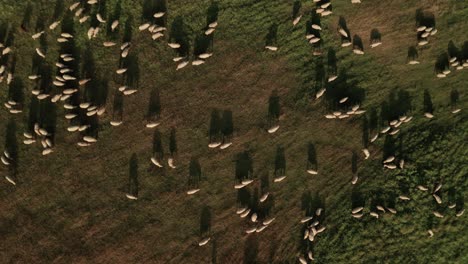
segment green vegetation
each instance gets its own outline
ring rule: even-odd
[[[142,23],[143,1],[107,0],[105,23],[97,37],[89,40],[86,35],[92,19],[80,24],[68,7],[73,1],[45,0],[35,2],[27,32],[20,29],[29,1],[3,1],[0,5],[0,43],[12,47],[12,52],[0,58],[1,65],[7,65],[0,88],[1,124],[0,138],[11,145],[17,143],[16,187],[4,180],[10,169],[1,164],[0,201],[2,212],[0,219],[0,257],[4,262],[39,263],[67,262],[186,263],[295,263],[311,249],[317,263],[467,263],[467,215],[456,216],[464,207],[467,194],[466,99],[468,74],[449,65],[451,72],[444,78],[435,78],[434,67],[441,57],[437,71],[447,68],[446,59],[458,49],[458,60],[468,59],[467,25],[468,5],[467,1],[421,1],[417,0],[365,1],[358,6],[346,1],[333,1],[333,15],[322,17],[315,15],[313,1],[300,1],[301,21],[293,28],[291,15],[295,1],[238,0],[153,1],[162,5],[150,12],[167,10],[160,21],[148,15],[149,22],[167,27],[166,36],[156,41],[137,28]],[[49,98],[39,101],[30,92],[36,88],[53,95],[69,87],[80,91],[67,100],[76,105],[90,99],[94,104],[106,106],[105,115],[89,119],[77,108],[76,125],[93,125],[86,133],[99,134],[99,142],[87,148],[78,148],[75,143],[83,134],[68,133],[64,115],[75,112],[63,108],[63,102],[51,103]],[[162,100],[159,130],[166,155],[176,155],[176,170],[165,166],[157,171],[149,161],[155,129],[145,128],[152,92],[157,88]],[[65,64],[81,79],[92,72],[96,80],[80,86],[76,81],[68,80],[63,88],[49,85],[58,73],[55,64],[63,53],[73,54],[77,59]],[[29,146],[22,144],[24,132],[34,133],[35,122],[54,136],[54,152],[46,157],[37,152],[39,144]],[[7,73],[14,70],[13,78],[23,81],[23,113],[12,115],[3,107],[13,83],[7,86]],[[312,242],[302,240],[304,225],[299,222],[302,217],[315,214],[317,208],[325,208],[319,221],[327,229]],[[235,214],[236,209],[246,206],[255,210],[260,219],[277,218],[263,232],[246,235],[245,230],[253,224]],[[204,64],[175,71],[174,57],[184,56],[187,60],[206,51],[214,53]],[[413,116],[412,122],[401,124],[399,133],[392,136],[380,134],[375,143],[368,140],[401,115]],[[415,28],[422,24],[432,26],[437,22],[438,33],[424,46],[418,46]],[[328,120],[323,117],[331,111],[347,111],[357,103],[366,113],[341,120]],[[203,208],[210,208],[210,243],[199,248]],[[218,142],[232,131],[234,145],[224,150],[206,147],[207,137],[215,136]],[[218,22],[215,45],[207,48],[202,30],[214,19]],[[354,35],[363,37],[364,55],[354,55],[351,47],[340,47]],[[382,160],[390,155],[405,162],[404,169],[383,169]],[[382,35],[382,46],[370,49],[366,39],[376,27]],[[275,23],[277,52],[265,51],[266,38]],[[129,81],[139,92],[125,98],[117,89]],[[287,165],[287,178],[279,183],[273,183],[275,167],[280,170]],[[130,40],[132,46],[126,60],[120,58],[120,45]],[[430,194],[440,182],[442,204],[438,204]],[[351,217],[351,209],[364,205],[364,216],[360,219]],[[282,127],[273,135],[265,131],[267,120]],[[187,196],[187,179],[201,190],[195,195]],[[56,43],[62,31],[75,36],[66,43]],[[236,191],[232,186],[246,179],[254,179],[248,186]],[[117,18],[120,24],[115,31],[107,34],[105,28]],[[322,39],[316,44],[308,43],[305,34],[316,34]],[[46,33],[36,40],[30,38],[36,29],[45,28]],[[114,72],[125,65],[129,69],[124,80]],[[395,209],[397,214],[378,212],[377,205]],[[83,66],[87,58],[93,58],[95,71]],[[125,104],[124,123],[116,128],[109,121],[122,119]],[[63,17],[61,24],[52,32],[47,26]],[[182,48],[172,51],[166,42],[178,42]],[[350,181],[354,168],[360,180],[353,186]],[[46,55],[46,59],[38,58],[34,48],[40,48]],[[362,153],[363,144],[372,155],[365,161]],[[322,98],[315,100],[316,91],[327,88]],[[137,202],[125,199],[127,193],[139,196]],[[117,42],[115,47],[103,47],[104,40]],[[319,165],[318,175],[307,174],[306,168],[315,169]],[[347,39],[337,32],[338,25],[347,32]],[[431,110],[435,118],[424,118],[425,110]],[[96,7],[83,11],[87,15],[96,14]],[[27,79],[30,74],[42,75],[40,80]],[[420,64],[408,65],[406,59],[417,59]],[[261,204],[258,198],[268,192],[268,199]],[[398,195],[407,195],[412,200],[402,202]],[[339,77],[332,82],[326,81],[333,73]],[[217,109],[216,118],[208,119],[213,109]],[[424,15],[415,22],[416,9]],[[434,217],[433,210],[444,214],[443,218]],[[350,97],[345,104],[337,103],[344,97]],[[370,211],[379,213],[378,219],[369,215]],[[312,29],[311,24],[320,25],[322,30]],[[418,185],[427,187],[429,191],[419,191]],[[457,114],[450,113],[455,108],[463,109]],[[435,233],[430,239],[428,229]]]

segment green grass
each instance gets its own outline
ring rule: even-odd
[[[448,104],[451,87],[456,87],[461,93],[460,106],[466,107],[467,70],[452,73],[444,80],[435,79],[433,66],[438,53],[445,51],[450,39],[460,46],[466,39],[468,4],[462,1],[438,4],[431,1],[365,1],[359,6],[351,5],[349,0],[333,0],[334,14],[323,21],[325,48],[334,47],[337,51],[339,69],[347,69],[367,92],[363,108],[378,107],[394,88],[409,90],[414,99],[414,121],[402,129],[408,156],[407,170],[391,173],[381,170],[380,139],[371,149],[373,161],[359,161],[360,184],[355,187],[369,195],[377,189],[398,191],[398,181],[410,181],[412,200],[407,203],[397,202],[398,215],[387,215],[377,220],[367,215],[359,221],[351,217],[351,153],[354,149],[361,155],[361,132],[359,119],[335,121],[324,120],[325,106],[304,96],[312,89],[315,59],[304,37],[305,14],[297,28],[292,28],[291,1],[222,0],[220,4],[219,26],[215,34],[214,55],[205,65],[176,71],[172,51],[163,43],[151,41],[149,34],[139,34],[135,21],[134,50],[138,51],[142,71],[140,92],[125,99],[124,124],[116,128],[109,126],[109,115],[102,119],[99,143],[87,149],[76,148],[77,137],[66,132],[64,121],[58,125],[56,151],[48,157],[41,157],[39,148],[21,145],[18,185],[15,189],[5,181],[0,181],[0,235],[0,262],[34,263],[103,263],[116,262],[145,263],[209,263],[212,245],[197,247],[200,211],[204,205],[212,206],[213,222],[212,231],[217,238],[218,263],[242,263],[248,224],[235,215],[234,154],[248,148],[253,153],[255,177],[268,170],[271,181],[276,147],[279,143],[286,148],[288,178],[280,184],[269,184],[276,200],[273,214],[278,219],[259,235],[258,263],[267,263],[271,245],[276,245],[274,261],[278,263],[297,263],[302,192],[318,192],[325,199],[327,230],[318,237],[314,254],[318,263],[465,263],[468,255],[463,246],[467,243],[466,215],[457,219],[448,208],[446,218],[434,221],[435,238],[428,238],[426,222],[432,211],[434,199],[415,190],[417,174],[427,185],[443,178],[443,191],[453,186],[466,197],[466,138],[467,124],[465,111],[456,117],[450,114]],[[170,126],[176,126],[179,146],[176,170],[155,171],[150,163],[152,132],[142,125],[151,87],[160,87],[163,108],[161,129],[167,149]],[[414,13],[420,6],[435,12],[439,32],[420,53],[421,64],[413,67],[405,64],[407,47],[415,44]],[[235,130],[234,145],[226,151],[209,150],[207,133],[211,108],[233,110]],[[367,47],[365,56],[353,55],[351,49],[340,49],[336,27],[339,14],[345,16],[352,34],[358,33],[366,44],[371,28],[379,28],[383,35],[383,45],[373,50]],[[180,14],[194,33],[202,29],[209,1],[179,1],[169,1],[169,23]],[[115,72],[119,55],[116,48],[105,49],[100,45],[106,38],[102,35],[92,41],[99,69],[110,73],[112,90],[118,87]],[[18,57],[17,75],[25,78],[29,75],[35,44],[28,34],[19,31],[14,44]],[[280,91],[284,114],[280,130],[269,136],[264,130],[268,98],[274,88]],[[128,162],[133,151],[139,155],[140,200],[133,203],[124,198],[128,176]],[[191,198],[185,194],[190,156],[199,157],[204,177],[200,192]],[[313,177],[304,173],[308,141],[316,143],[320,175]],[[278,23],[278,53],[264,52],[264,37],[273,21]],[[421,116],[422,93],[425,88],[430,90],[436,110],[434,120],[429,121]],[[0,1],[2,17],[20,23],[22,6],[10,1]],[[124,0],[123,18],[130,13],[139,18],[140,6]],[[85,26],[78,26],[78,43],[83,47],[87,43]],[[54,47],[55,33],[49,40],[51,53],[46,59],[53,63],[58,55]],[[311,1],[303,1],[303,14],[312,9]],[[5,124],[9,114],[1,109],[0,124]],[[51,1],[44,1],[43,10],[51,10]],[[18,124],[24,123],[24,115],[14,117]],[[0,92],[0,100],[4,101],[6,92]],[[4,130],[0,129],[0,137],[4,139]],[[19,124],[18,139],[23,131]],[[0,167],[0,176],[7,171]],[[64,120],[60,109],[59,120]],[[111,113],[110,103],[106,112]]]

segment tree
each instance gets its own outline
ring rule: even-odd
[[[211,115],[209,131],[209,138],[210,142],[215,142],[213,141],[218,140],[220,132],[221,132],[221,121],[220,117],[219,112],[217,109],[213,109]]]
[[[189,168],[189,187],[199,187],[199,183],[201,180],[202,173],[201,166],[197,158],[192,157],[190,161]]]
[[[315,147],[313,143],[309,142],[308,147],[308,159],[307,157],[308,164],[307,168],[309,169],[311,167],[315,169],[317,169],[318,166],[317,159],[316,155],[317,156]]]
[[[174,156],[177,152],[177,146],[176,135],[176,131],[174,127],[172,128],[171,129],[170,134],[169,145],[169,149],[171,156]]]
[[[358,169],[357,167],[358,157],[357,153],[354,150],[352,153],[351,165],[352,163],[351,167],[353,175],[354,173],[355,175]]]
[[[450,102],[451,106],[455,106],[458,102],[459,98],[459,93],[457,89],[453,88],[451,91],[450,96]]]
[[[275,160],[274,173],[276,177],[283,176],[285,175],[286,165],[286,161],[284,152],[284,148],[280,146],[278,146],[276,152]]]
[[[22,22],[21,23],[21,28],[25,31],[29,31],[30,21],[31,21],[31,17],[33,10],[33,6],[31,2],[28,2],[28,4],[25,10]]]
[[[279,118],[281,109],[280,106],[280,100],[278,95],[277,90],[273,90],[273,91],[269,99],[268,116],[269,122],[273,122],[272,121],[276,122]]]
[[[180,46],[177,50],[179,56],[183,57],[187,57],[189,54],[190,49],[190,45],[188,37],[188,34],[186,30],[186,26],[185,24],[182,16],[177,16],[172,23],[170,32],[169,37],[169,41],[174,42],[179,44]]]
[[[211,223],[212,219],[211,212],[211,208],[208,206],[204,206],[201,213],[200,220],[200,236],[202,236],[208,233],[208,235],[211,231]]]
[[[301,2],[302,1],[297,0],[295,1],[294,1],[292,13],[292,17],[293,19],[297,17],[298,17],[299,13],[300,10],[302,5]]]
[[[164,157],[164,153],[162,141],[162,136],[159,130],[157,128],[154,132],[153,137],[153,156],[155,156],[158,160],[162,160]]]
[[[138,173],[138,161],[137,154],[133,153],[130,160],[129,169],[129,182],[128,193],[133,196],[138,197],[139,188]]]
[[[207,16],[206,23],[207,21],[207,26],[212,23],[217,22],[218,18],[218,14],[219,10],[218,2],[212,0],[210,5],[207,11]]]
[[[369,123],[367,117],[364,116],[363,120],[362,129],[362,139],[363,147],[366,148],[368,147],[369,143]]]
[[[430,113],[432,114],[434,110],[433,103],[432,105],[432,100],[429,91],[426,89],[425,89],[423,97],[424,97],[423,103],[423,107],[424,113]]]
[[[148,121],[152,120],[153,119],[159,119],[160,117],[161,109],[160,94],[159,89],[155,88],[153,88],[150,94],[150,99],[148,109],[147,117]]]
[[[233,127],[232,111],[228,110],[224,110],[223,113],[221,123],[221,130],[223,137],[223,142],[227,141],[228,142],[229,142],[232,136],[234,128]]]

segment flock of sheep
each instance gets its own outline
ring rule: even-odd
[[[73,109],[78,108],[85,109],[88,116],[105,114],[106,108],[94,106],[89,103],[74,105],[67,103],[67,99],[79,89],[64,89],[61,94],[54,95],[46,94],[41,94],[39,90],[33,90],[32,94],[40,100],[50,100],[54,103],[64,102],[64,109]],[[47,138],[49,132],[37,124],[33,127],[36,136],[24,132],[24,144],[29,145],[39,141],[43,148],[42,155],[47,155],[53,152],[53,142]],[[64,64],[75,59],[69,54],[61,54],[59,60],[55,64],[60,74],[56,76],[53,85],[57,87],[63,87],[66,81],[79,78]],[[246,230],[246,234],[263,232],[276,218],[259,221],[256,213],[252,213],[250,208],[245,207],[237,209],[236,213],[242,218],[249,218],[254,225]],[[322,208],[316,209],[315,216],[304,217],[300,222],[307,225],[303,238],[312,241],[327,228],[314,218],[322,214]],[[386,134],[395,135],[400,131],[399,127],[411,121],[413,116],[404,116],[392,121],[378,133],[372,136],[370,142],[376,141],[379,136]],[[342,119],[363,114],[365,110],[361,109],[359,105],[355,105],[348,111],[343,112],[337,111],[325,115],[325,119]],[[138,27],[140,32],[149,32],[154,41],[164,36],[166,28],[154,24],[146,23]],[[427,45],[429,37],[437,33],[437,29],[421,26],[416,29],[419,39],[418,46]],[[323,17],[332,14],[332,5],[330,1],[313,0],[317,5],[315,11]],[[404,169],[404,159],[397,162],[394,156],[389,156],[382,164],[385,169]],[[79,1],[69,6],[69,11],[74,11],[80,23],[84,23],[90,16],[82,15],[83,11]],[[397,214],[396,209],[377,205],[370,215],[379,219],[379,212]],[[176,57],[172,60],[177,63],[176,70],[181,70],[191,62],[185,57]],[[76,144],[83,147],[89,146],[97,141],[95,137],[85,136]],[[195,66],[202,64],[214,54],[204,53],[190,63]],[[130,42],[121,44],[119,52],[121,58],[125,58],[132,47]],[[4,104],[11,114],[18,114],[22,111],[15,108],[16,102],[10,100]],[[100,31],[100,27],[90,27],[86,34],[89,40],[96,38]],[[437,203],[441,204],[442,200],[438,194],[443,185],[439,184],[432,190],[431,194]],[[111,30],[114,31],[119,25],[119,20],[107,21],[97,14],[96,18],[101,23],[111,23]],[[134,94],[137,90],[126,86],[122,86],[117,89],[126,96]],[[351,214],[353,218],[362,218],[364,207],[357,207],[352,209]],[[56,40],[60,43],[66,42],[76,36],[63,32]],[[222,143],[209,143],[209,148],[218,148],[225,149],[232,145],[232,142]],[[242,189],[252,184],[255,180],[249,179],[233,186],[237,189]],[[86,130],[90,126],[85,125],[81,126],[68,126],[67,131],[74,132]],[[1,157],[1,161],[6,166],[10,165],[11,157],[6,150]],[[218,22],[210,23],[205,33],[207,35],[213,34],[217,27]],[[312,34],[306,36],[307,41],[312,44],[319,42],[321,38]],[[2,56],[12,52],[12,47],[6,47],[2,44],[0,49]],[[338,28],[338,34],[346,39],[350,37],[346,29]],[[163,165],[161,161],[153,157],[150,162],[160,169]],[[49,25],[49,30],[54,31],[62,21],[56,21]],[[280,125],[276,125],[268,129],[268,133],[272,134],[278,131]],[[206,237],[199,242],[198,246],[204,246],[210,241],[210,237]],[[266,50],[275,52],[280,48],[272,45],[266,45]],[[101,44],[105,47],[113,47],[118,43],[106,41]],[[158,126],[160,122],[148,122],[145,127],[153,128]],[[166,43],[170,48],[176,49],[180,48],[180,43]],[[36,48],[36,54],[45,59],[46,55],[40,48]],[[357,47],[353,47],[353,52],[361,56],[365,52]],[[122,124],[122,120],[113,120],[109,123],[113,126],[118,126]],[[118,68],[115,72],[119,75],[125,74],[127,68]],[[77,118],[77,114],[66,114],[65,119],[70,120]],[[327,91],[323,88],[315,96],[318,100]],[[170,158],[167,162],[170,168],[175,169],[174,159]],[[303,16],[299,16],[293,19],[293,26],[297,25]],[[373,49],[383,43],[379,40],[370,44]],[[368,159],[370,155],[369,149],[363,149],[364,158]],[[189,189],[186,194],[193,195],[201,189]],[[328,76],[328,83],[337,80],[337,75]],[[260,198],[259,202],[265,202],[269,196],[268,192]],[[34,40],[38,39],[45,31],[31,35]],[[154,14],[154,18],[161,18],[167,14],[160,12]],[[78,81],[80,86],[85,85],[90,79],[83,79]],[[317,175],[318,171],[310,169],[305,172],[311,175]],[[411,198],[400,194],[399,199],[407,202]],[[310,250],[306,256],[310,261],[314,260],[313,254]],[[312,29],[321,31],[322,27],[316,24],[312,24]],[[427,187],[420,185],[416,187],[421,191],[428,192]],[[415,58],[407,62],[412,65],[420,63]],[[37,75],[30,75],[29,80],[35,80],[42,77]],[[280,182],[287,177],[283,176],[275,178],[274,182]],[[307,263],[306,257],[300,256],[298,260],[302,263]],[[434,210],[433,215],[440,218],[445,216]],[[445,77],[450,71],[437,74],[440,78]],[[16,186],[15,181],[7,176],[6,180]],[[425,113],[425,118],[433,118],[433,113]],[[355,175],[352,180],[352,184],[356,184],[359,179]],[[86,3],[93,6],[98,0],[91,0]],[[129,199],[136,200],[137,196],[126,194]],[[352,42],[343,42],[342,47],[348,47]],[[349,99],[346,97],[339,100],[340,105]],[[10,73],[7,78],[8,85],[13,78]],[[465,210],[460,210],[455,216],[461,216]],[[452,113],[457,114],[462,109],[454,109]],[[5,66],[0,66],[0,74],[5,70]],[[361,0],[351,0],[355,4],[359,4]],[[454,66],[463,68],[467,63]],[[428,230],[429,235],[433,237],[433,230]],[[457,58],[451,58],[451,63],[455,62]],[[455,208],[454,203],[448,208]]]

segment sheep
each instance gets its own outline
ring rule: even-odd
[[[268,133],[272,134],[273,133],[274,133],[278,130],[280,126],[279,125],[275,125],[277,126],[271,127],[272,128],[268,129]]]
[[[207,238],[206,238],[202,240],[198,243],[199,246],[203,246],[207,244],[210,240],[210,237],[209,237]]]
[[[146,128],[154,128],[160,125],[160,123],[158,122],[151,122],[146,124]]]
[[[225,143],[220,146],[220,150],[221,148],[222,150],[227,148],[231,146],[232,144],[232,142],[227,142],[229,143]]]
[[[265,46],[266,49],[272,51],[277,51],[278,49],[278,47],[274,46]]]
[[[194,194],[200,191],[200,189],[192,189],[186,192],[188,193],[186,194],[190,195]]]
[[[177,66],[176,70],[179,70],[187,66],[189,62],[188,61],[184,61],[184,62],[179,63]]]
[[[436,194],[432,194],[432,195],[438,204],[442,204],[442,199]]]
[[[13,185],[16,186],[16,182],[11,178],[9,176],[5,176],[5,179]]]
[[[311,174],[312,175],[316,175],[319,173],[315,170],[310,169],[306,171],[308,172],[307,173]]]
[[[164,167],[163,166],[156,158],[152,157],[151,160],[151,162],[155,165],[160,168]]]
[[[293,22],[293,26],[296,26],[298,24],[302,17],[302,15],[301,15],[297,17],[293,20],[292,24]]]
[[[263,221],[263,225],[267,226],[268,225],[272,223],[276,218],[273,218]]]
[[[126,197],[131,200],[136,200],[139,199],[135,196],[130,194],[126,194]]]
[[[283,181],[286,177],[287,176],[280,176],[282,177],[278,177],[274,179],[274,181],[275,183]]]

